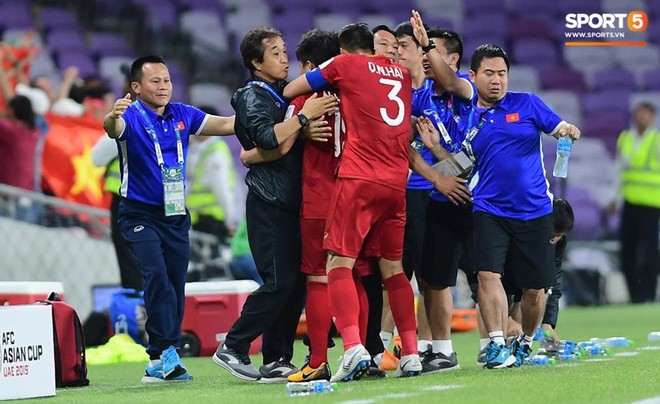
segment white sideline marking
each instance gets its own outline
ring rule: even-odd
[[[422,390],[427,391],[443,391],[453,389],[460,388],[463,386],[457,385],[434,385],[436,386],[431,386],[423,388]]]
[[[612,361],[616,359],[611,357],[609,358],[600,358],[584,359],[584,362],[601,362]]]
[[[635,351],[631,352],[622,352],[616,353],[613,355],[611,356],[620,357],[628,357],[635,356],[639,354],[639,352]]]
[[[658,397],[654,397],[638,401],[633,402],[632,404],[660,404],[660,396],[656,396]]]
[[[343,401],[338,404],[371,404],[382,401],[389,401],[393,399],[403,399],[412,397],[417,396],[421,394],[420,392],[412,392],[410,393],[400,393],[388,394],[374,397],[370,399],[358,400],[353,400]],[[464,387],[459,385],[437,385],[435,386],[430,386],[422,388],[421,391],[444,391]]]
[[[553,367],[558,368],[569,367],[582,366],[582,363],[576,362],[571,362],[569,363],[560,363],[553,366]]]
[[[637,348],[639,350],[651,350],[649,351],[656,350],[660,350],[660,345],[655,345],[653,346],[648,346]]]

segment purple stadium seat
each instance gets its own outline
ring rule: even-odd
[[[128,46],[124,38],[120,34],[109,32],[99,32],[90,34],[88,41],[88,48],[93,55],[97,57],[112,56],[130,56],[134,53]]]
[[[556,1],[537,1],[519,0],[515,0],[511,9],[512,14],[526,17],[539,16],[555,16],[558,12],[558,6]]]
[[[643,84],[644,90],[649,91],[660,91],[660,68],[656,68],[654,69],[648,70],[643,73]]]
[[[314,12],[308,9],[295,11],[293,10],[276,15],[271,18],[272,25],[280,30],[283,30],[289,32],[303,33],[312,28],[312,22],[315,16]],[[287,38],[290,47],[295,46],[296,42],[292,42],[290,38]]]
[[[631,92],[624,90],[611,90],[607,89],[602,91],[587,93],[582,98],[582,108],[583,114],[588,114],[602,112],[621,112],[627,114],[629,110],[629,103]]]
[[[357,16],[361,13],[362,9],[359,4],[359,3],[352,0],[324,0],[316,3],[315,11],[318,13],[341,13],[353,16]]]
[[[463,65],[469,66],[471,57],[476,48],[481,45],[486,44],[495,44],[504,47],[506,43],[504,37],[499,38],[489,37],[481,37],[477,38],[464,39]]]
[[[630,92],[634,91],[636,88],[635,76],[629,70],[617,68],[611,68],[609,69],[605,69],[594,72],[593,81],[593,86],[594,90],[602,91],[605,90],[622,90]]]
[[[493,13],[501,13],[505,10],[501,3],[489,0],[465,0],[464,4],[466,16],[468,16],[468,21],[470,16],[478,14]]]
[[[555,66],[561,64],[561,57],[556,48],[553,41],[536,39],[530,40],[522,39],[514,42],[513,47],[513,58],[518,63],[530,65],[534,66],[538,68],[544,67]]]
[[[53,29],[61,30],[66,29],[70,30],[79,28],[79,24],[77,16],[72,10],[63,8],[56,8],[45,8],[40,12],[39,19],[42,29],[47,31]]]
[[[147,14],[147,21],[149,22],[150,28],[157,30],[172,31],[176,29],[178,22],[178,13],[176,7],[171,1],[161,0],[158,2],[154,2],[150,0],[134,0],[136,4],[141,5]]]
[[[508,20],[505,14],[500,13],[498,14],[478,14],[469,19],[469,23],[464,25],[460,33],[464,39],[467,39],[483,37],[504,38],[507,34],[507,25]]]
[[[561,67],[547,67],[540,70],[540,78],[541,84],[544,89],[565,90],[569,90],[581,93],[585,91],[587,86],[583,75],[581,72],[573,70],[569,68]]]
[[[569,13],[587,13],[585,14],[600,13],[601,11],[601,1],[597,0],[585,0],[581,1],[569,0],[557,0],[557,14],[563,21],[566,14]]]
[[[594,201],[590,199],[584,200],[580,200],[576,202],[571,198],[571,193],[567,192],[566,198],[571,204],[573,206],[575,218],[575,225],[573,230],[571,233],[571,237],[581,240],[596,240],[601,238],[605,230],[603,220],[603,212],[599,205]]]
[[[71,51],[78,51],[86,48],[82,35],[78,30],[66,30],[52,30],[48,35],[46,39],[47,46],[54,52]]]
[[[33,26],[33,22],[28,3],[18,2],[8,2],[0,5],[0,29],[11,29],[28,28]]]
[[[603,112],[593,113],[584,115],[581,130],[582,134],[586,136],[596,137],[602,139],[611,155],[614,156],[616,147],[616,141],[621,130],[629,126],[629,115],[627,112],[615,111],[605,111]]]
[[[97,75],[97,68],[91,56],[85,50],[68,50],[59,52],[58,57],[58,67],[62,71],[71,66],[77,66],[79,69],[79,76],[83,78],[91,76]]]
[[[547,20],[543,18],[521,16],[520,18],[510,21],[508,25],[508,39],[515,40],[519,38],[534,39],[552,39],[552,30]]]

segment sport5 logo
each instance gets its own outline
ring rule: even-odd
[[[599,29],[627,29],[633,32],[638,32],[645,31],[648,27],[648,15],[643,11],[632,11],[628,13],[594,13],[590,14],[582,13],[570,13],[566,15],[566,22],[565,27],[571,29],[579,29],[586,25],[594,30]]]

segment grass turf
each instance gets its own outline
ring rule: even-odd
[[[185,362],[194,378],[192,382],[143,385],[139,381],[144,369],[144,364],[121,364],[89,367],[90,387],[58,389],[56,397],[26,400],[20,402],[59,403],[167,403],[194,404],[211,402],[226,403],[304,402],[339,402],[354,404],[397,402],[413,400],[417,403],[458,402],[527,402],[622,403],[654,397],[660,403],[660,345],[647,347],[646,337],[649,332],[660,330],[660,305],[611,306],[596,308],[569,308],[561,312],[558,331],[561,338],[580,341],[593,337],[625,336],[637,342],[636,347],[614,350],[610,357],[572,362],[561,362],[555,366],[536,367],[526,366],[514,369],[485,370],[476,366],[478,336],[476,332],[454,334],[453,341],[462,369],[455,371],[406,379],[364,380],[340,384],[338,392],[302,397],[286,397],[283,384],[265,385],[239,381],[217,366],[208,358],[186,358]],[[301,364],[307,349],[297,341],[294,363]],[[337,346],[329,352],[331,367],[336,370],[341,349]],[[253,357],[253,364],[261,365],[261,357]]]

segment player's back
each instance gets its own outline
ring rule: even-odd
[[[347,141],[340,161],[338,177],[355,178],[378,182],[399,189],[405,189],[408,172],[408,149],[411,131],[411,105],[412,101],[411,80],[407,70],[385,57],[351,54],[336,57],[321,68],[327,80],[338,88],[340,95],[340,108],[346,125]]]

